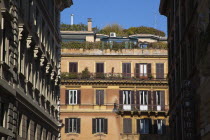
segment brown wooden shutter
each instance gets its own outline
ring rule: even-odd
[[[140,78],[140,65],[141,64],[137,63],[136,62],[135,73],[136,78]]]
[[[65,95],[66,104],[69,104],[69,90],[66,90],[66,97]]]
[[[129,118],[124,118],[123,121],[123,132],[127,134],[131,134],[132,132],[132,120]]]
[[[128,63],[127,66],[127,77],[131,77],[131,63]]]
[[[81,104],[81,90],[77,90],[77,104]]]
[[[152,73],[151,75],[151,63],[148,63],[147,66],[147,73],[148,77],[151,77]]]
[[[131,103],[132,107],[135,103],[134,100],[135,102],[134,98],[135,94],[134,96],[134,91],[131,91]]]
[[[152,94],[151,96],[151,91],[148,91],[148,110],[151,111],[152,109],[152,105],[151,98]]]
[[[65,118],[65,133],[69,133],[69,118]]]
[[[108,119],[104,119],[104,133],[107,134],[108,134]]]
[[[164,64],[162,63],[157,63],[156,66],[156,77],[157,79],[161,79],[164,78]]]
[[[131,63],[124,63],[122,64],[122,68],[123,76],[126,77],[131,77]]]
[[[126,63],[123,63],[122,66],[122,72],[124,77],[126,77],[126,72],[127,74],[126,67]]]
[[[78,63],[76,62],[70,62],[69,65],[69,72],[77,73],[78,71]]]
[[[100,104],[100,100],[99,102],[100,98],[100,91],[98,90],[96,90],[96,104],[99,105]]]
[[[104,73],[104,63],[96,63],[96,73]]]
[[[137,119],[136,123],[137,129],[137,133],[140,134],[140,119]]]
[[[157,109],[156,96],[156,92],[158,91],[153,91],[153,110],[156,111]]]
[[[165,91],[160,91],[161,97],[161,110],[163,110],[164,112],[165,108]]]
[[[153,129],[153,133],[156,134],[157,134],[157,120],[154,120]]]
[[[136,108],[139,109],[140,109],[140,98],[139,93],[140,95],[140,91],[136,91]]]
[[[80,133],[80,124],[81,122],[80,118],[77,118],[77,133]]]
[[[119,99],[121,106],[123,103],[123,91],[121,89],[119,92]]]
[[[104,90],[101,90],[100,95],[100,105],[104,105]]]
[[[92,121],[92,134],[96,133],[96,119],[93,118]]]

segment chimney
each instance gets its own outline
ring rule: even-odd
[[[71,14],[71,23],[70,21],[71,24],[69,25],[73,25],[74,23],[73,19],[74,21],[74,14]]]
[[[88,31],[92,31],[92,18],[88,18]]]

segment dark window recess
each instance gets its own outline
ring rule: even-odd
[[[151,119],[137,119],[137,133],[143,134],[147,134],[151,133],[152,128],[152,124]]]
[[[164,77],[164,64],[162,63],[157,63],[156,66],[156,78],[159,79],[163,79]]]
[[[96,104],[99,105],[103,105],[104,103],[104,90],[96,90]]]
[[[80,133],[80,118],[65,118],[65,133]]]
[[[154,134],[161,134],[159,135],[164,134],[165,134],[166,128],[166,120],[157,119],[159,120],[154,120],[153,131]]]
[[[123,121],[123,132],[127,134],[131,134],[132,132],[132,120],[129,118],[124,118]]]
[[[4,103],[1,103],[0,101],[0,126],[3,126],[4,116],[5,110]]]
[[[103,133],[108,134],[108,120],[104,118],[95,118],[93,119],[92,120],[92,131],[93,135],[95,133]]]
[[[69,65],[69,72],[73,73],[77,73],[78,71],[78,63],[76,62],[70,62]]]
[[[129,77],[127,78],[131,77],[131,63],[123,63],[122,65],[122,69],[123,77],[126,77],[124,78]]]
[[[104,63],[96,63],[96,73],[104,73]]]

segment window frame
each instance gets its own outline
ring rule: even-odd
[[[81,123],[80,118],[64,118],[66,119],[65,122],[65,133],[80,133],[80,131]]]

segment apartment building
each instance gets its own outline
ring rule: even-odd
[[[168,22],[168,41],[169,49],[168,47],[169,59],[169,75],[170,107],[170,122],[171,140],[210,140],[210,134],[209,109],[210,104],[209,99],[209,59],[209,36],[210,30],[209,22],[210,20],[209,15],[210,1],[206,0],[161,0],[160,7],[160,13],[167,16]]]
[[[167,73],[168,69],[167,50],[162,48],[149,48],[151,43],[165,42],[166,38],[153,35],[146,35],[140,34],[127,37],[117,37],[114,33],[110,36],[98,34],[93,35],[93,43],[86,41],[88,31],[80,32],[65,31],[61,32],[62,38],[66,43],[63,47],[61,53],[61,73],[62,77],[61,84],[61,120],[64,125],[61,130],[61,136],[63,140],[84,140],[89,139],[94,140],[98,139],[105,140],[141,140],[152,139],[156,140],[163,139],[167,139],[169,100],[168,102],[169,94],[168,90]],[[80,46],[84,46],[84,48],[75,49],[74,46],[79,44],[71,43],[72,39],[78,40]]]
[[[59,72],[60,68],[60,33],[59,29],[60,19],[60,13],[63,9],[72,5],[72,0],[0,0],[0,24],[1,22],[0,39],[0,140],[56,140],[60,138],[60,130],[61,124],[59,121],[59,95],[60,87],[59,89],[60,76]]]

